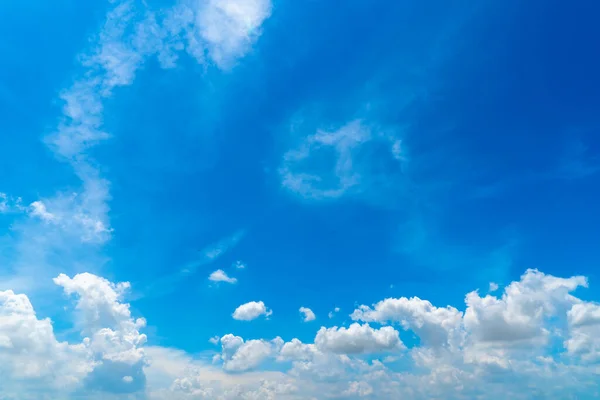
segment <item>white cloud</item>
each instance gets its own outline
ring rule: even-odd
[[[222,346],[221,360],[223,361],[223,368],[227,371],[237,372],[249,370],[255,368],[281,348],[282,344],[282,340],[278,338],[272,341],[260,340],[251,340],[245,341],[240,337],[229,334],[224,336],[220,339]]]
[[[138,71],[150,57],[156,56],[163,68],[175,67],[179,53],[186,52],[200,63],[206,63],[204,52],[221,68],[232,66],[236,60],[246,54],[260,34],[260,26],[270,14],[271,4],[269,0],[206,1],[180,0],[174,6],[157,10],[150,9],[146,2],[122,1],[110,1],[112,7],[106,15],[104,23],[97,34],[90,38],[91,45],[78,56],[82,72],[72,79],[73,84],[59,93],[64,109],[55,130],[44,138],[46,144],[60,161],[67,162],[81,182],[81,186],[73,193],[58,193],[53,197],[37,200],[32,203],[31,214],[45,224],[26,223],[18,225],[16,241],[27,242],[15,246],[24,249],[11,269],[18,275],[10,280],[26,282],[30,276],[49,271],[53,275],[58,268],[46,260],[44,255],[68,248],[66,241],[78,240],[83,244],[98,245],[110,240],[113,231],[109,218],[110,182],[102,176],[97,162],[90,157],[90,149],[110,139],[111,135],[104,127],[104,105],[115,93],[115,89],[133,84]],[[0,213],[18,209],[7,196],[0,196]],[[224,251],[216,249],[206,257],[216,257]],[[74,265],[83,264],[82,260],[67,261],[63,263]],[[40,256],[33,257],[27,253],[33,247]],[[85,254],[97,253],[98,247],[90,247]],[[47,222],[53,222],[52,227],[47,228]]]
[[[571,307],[575,300],[569,293],[581,286],[588,287],[586,278],[579,276],[566,279],[546,275],[536,270],[529,270],[522,276],[520,281],[514,282],[507,286],[501,299],[488,295],[482,298],[475,292],[467,293],[466,300],[467,307],[464,317],[464,325],[474,339],[481,342],[516,342],[545,340],[549,332],[545,325],[545,319]]]
[[[304,322],[308,322],[313,321],[317,318],[316,317],[313,311],[309,308],[304,307],[300,307],[299,312],[303,314],[304,316]]]
[[[207,0],[198,12],[197,20],[198,30],[201,37],[207,44],[208,53],[217,65],[224,68],[230,66],[235,59],[245,54],[261,32],[261,24],[270,16],[272,6],[270,0]]]
[[[34,201],[36,202],[31,203],[30,208],[31,208],[30,215],[37,217],[41,219],[46,222],[51,222],[56,220],[57,218],[55,215],[47,211],[46,207],[43,202],[39,201]]]
[[[51,390],[57,390],[63,388],[70,390],[75,389],[94,366],[87,344],[71,345],[65,342],[59,342],[55,337],[51,321],[47,319],[38,319],[31,303],[26,295],[16,293],[9,291],[0,292],[0,391],[23,390],[24,392],[40,387],[47,387]]]
[[[489,292],[492,293],[498,290],[499,289],[499,285],[497,283],[491,282],[489,284]]]
[[[223,270],[220,269],[215,271],[210,274],[209,279],[210,280],[214,282],[224,282],[232,284],[238,283],[236,278],[229,277]]]
[[[351,315],[353,320],[383,323],[390,321],[400,323],[404,329],[409,329],[415,331],[427,345],[438,346],[447,344],[460,330],[462,321],[462,313],[453,307],[439,308],[434,306],[428,301],[414,297],[409,299],[404,297],[399,299],[389,298],[376,304],[373,309],[364,305],[355,310]]]
[[[256,302],[257,301],[252,301],[239,306],[232,315],[234,319],[239,320],[246,321],[250,321],[255,319],[263,315],[266,317],[272,316],[272,311],[268,309],[262,301]]]
[[[238,269],[245,269],[246,267],[246,266],[243,262],[238,260],[234,263],[234,267]]]
[[[334,310],[329,312],[328,314],[328,318],[332,319],[336,313],[337,313],[341,310],[340,309],[339,307],[335,307]]]
[[[371,385],[366,382],[354,381],[349,384],[348,390],[344,391],[343,395],[348,396],[353,396],[364,397],[373,394],[373,389]]]
[[[123,383],[130,390],[139,389],[144,381],[143,368],[147,361],[142,347],[146,342],[147,336],[139,331],[146,326],[146,322],[143,318],[133,319],[131,315],[129,304],[121,302],[122,297],[129,288],[129,283],[112,283],[103,278],[87,273],[75,275],[72,279],[63,274],[54,279],[55,283],[63,288],[67,295],[77,295],[76,309],[78,313],[78,324],[84,334],[89,337],[89,346],[92,352],[98,356],[101,362],[88,377],[88,381],[104,386],[108,384],[115,388],[123,390]],[[132,377],[131,382],[122,381],[123,375]]]
[[[121,300],[129,288],[127,283],[115,284],[92,274],[60,275],[55,280],[67,293],[76,297],[76,324],[87,338],[76,344],[57,341],[50,320],[37,317],[28,298],[10,291],[0,292],[0,391],[9,398],[34,398],[40,391],[54,398],[69,398],[74,391],[93,399],[93,391],[118,388],[122,394],[99,392],[99,398],[123,398],[123,393],[144,389],[149,400],[187,400],[198,398],[295,400],[339,396],[350,399],[365,397],[426,399],[431,398],[527,398],[533,395],[556,398],[588,397],[595,389],[600,341],[600,305],[574,297],[571,291],[588,283],[584,277],[558,278],[530,269],[521,278],[506,287],[500,298],[480,297],[475,291],[467,294],[464,314],[450,307],[440,308],[420,299],[386,299],[371,307],[359,307],[352,316],[384,323],[398,323],[419,336],[420,343],[405,351],[397,331],[389,325],[377,329],[355,323],[348,328],[322,327],[316,334],[314,343],[303,343],[297,338],[285,343],[280,338],[247,340],[229,333],[218,339],[222,347],[217,356],[218,365],[211,365],[210,354],[193,357],[182,351],[155,347],[142,350],[146,337],[138,331],[145,325],[143,319],[133,320],[129,306]],[[432,328],[436,323],[443,336],[458,338],[453,345],[443,344]],[[368,353],[380,353],[389,366],[371,358]],[[488,332],[499,324],[502,335],[491,336]],[[401,369],[394,369],[395,361],[406,356]],[[457,328],[453,318],[457,315],[463,317]],[[507,331],[504,325],[514,326],[517,332]],[[444,334],[456,328],[461,334]],[[532,324],[540,325],[534,329],[522,329]],[[555,348],[564,340],[564,349]],[[547,337],[555,340],[538,340]]]
[[[375,196],[388,190],[398,182],[393,182],[397,176],[404,159],[396,154],[399,150],[396,138],[373,127],[360,120],[354,120],[333,131],[317,129],[316,133],[304,137],[299,145],[285,153],[279,171],[283,188],[305,199],[314,200],[333,200],[348,195],[360,196],[365,194]],[[377,167],[372,160],[389,157],[392,164],[397,164],[396,168],[389,169]]]
[[[142,347],[147,337],[138,330],[146,325],[143,319],[134,320],[129,310],[129,305],[120,301],[123,292],[130,286],[126,283],[114,284],[93,274],[80,274],[72,278],[60,274],[54,281],[62,287],[67,295],[76,295],[77,324],[85,338],[79,343],[73,344],[58,341],[55,337],[51,321],[47,319],[38,319],[31,303],[26,295],[18,295],[11,291],[0,292],[0,391],[9,396],[13,391],[23,393],[15,398],[31,398],[26,393],[46,392],[53,398],[69,398],[68,394],[76,391],[101,389],[115,392],[140,390],[144,386],[145,379],[143,371],[146,361]]]
[[[0,214],[19,213],[27,211],[27,208],[22,205],[22,199],[19,197],[15,198],[8,195],[6,193],[0,192]]]
[[[349,328],[339,327],[326,328],[322,327],[318,332],[315,338],[315,344],[319,350],[342,354],[350,354],[369,353],[398,350],[404,348],[404,346],[399,337],[398,331],[391,327],[384,327],[377,329],[372,328],[367,324],[361,325],[357,323],[352,323]]]
[[[569,330],[569,335],[564,345],[570,355],[581,357],[582,360],[588,362],[595,362],[600,360],[600,305],[596,303],[586,302],[574,304],[567,314]]]

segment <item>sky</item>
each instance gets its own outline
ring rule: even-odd
[[[480,0],[323,1],[261,0],[32,0],[3,2],[0,11],[0,137],[0,399],[254,400],[389,399],[600,399],[600,212],[600,105],[599,4],[590,0]]]

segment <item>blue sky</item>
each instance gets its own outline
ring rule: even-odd
[[[0,364],[0,392],[12,399],[49,398],[183,399],[460,398],[568,398],[569,390],[582,399],[598,396],[597,364],[600,360],[600,314],[597,191],[600,181],[600,87],[596,16],[600,7],[591,1],[401,1],[192,0],[34,1],[0,5],[1,55],[0,90]],[[38,333],[22,341],[23,332]]]

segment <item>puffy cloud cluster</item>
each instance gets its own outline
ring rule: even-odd
[[[81,342],[73,344],[57,340],[50,319],[38,319],[28,296],[10,291],[0,292],[0,390],[4,393],[20,392],[33,393],[39,389],[58,396],[81,390],[114,392],[121,393],[139,390],[146,384],[143,369],[146,363],[142,347],[147,337],[138,330],[146,325],[143,319],[133,320],[127,303],[121,303],[121,297],[129,286],[128,283],[114,284],[97,276],[86,273],[71,278],[62,274],[53,281],[62,287],[66,295],[76,295],[77,324],[83,336]],[[16,398],[29,398],[24,395]]]
[[[63,287],[64,291],[67,295],[76,295],[78,299],[75,307],[79,312],[79,321],[83,334],[90,335],[86,339],[92,352],[99,363],[89,378],[90,384],[113,389],[117,388],[121,391],[131,391],[144,386],[145,377],[143,373],[143,368],[145,364],[145,354],[142,348],[148,338],[138,330],[146,326],[146,322],[143,318],[133,319],[130,312],[129,304],[121,302],[123,294],[129,289],[129,283],[114,284],[100,277],[87,273],[83,273],[70,278],[63,274],[54,279],[55,284]]]
[[[272,341],[262,339],[245,341],[238,336],[228,335],[221,338],[222,353],[219,357],[225,370],[241,372],[243,368],[231,368],[230,360],[238,360],[258,373],[266,364],[276,371],[285,370],[291,362],[291,368],[277,378],[298,390],[273,398],[334,398],[341,395],[349,399],[413,398],[417,399],[440,398],[480,398],[499,399],[508,397],[522,399],[534,397],[569,398],[592,398],[598,390],[598,367],[600,343],[600,305],[579,299],[572,293],[578,288],[588,286],[585,277],[559,278],[528,269],[520,280],[508,284],[498,297],[471,292],[466,295],[464,312],[452,307],[436,307],[428,301],[417,298],[389,298],[370,306],[359,306],[351,315],[352,319],[366,323],[354,323],[347,327],[320,327],[312,343],[304,343],[298,339],[284,342],[277,338]],[[396,325],[418,337],[417,344],[406,347],[400,339],[398,330],[388,324]],[[212,395],[223,394],[227,392],[221,389]],[[369,324],[383,325],[377,328]]]
[[[266,359],[274,354],[280,349],[283,344],[283,340],[278,337],[271,341],[261,340],[251,340],[245,341],[240,337],[229,334],[224,336],[220,340],[222,347],[222,353],[220,358],[223,362],[223,368],[227,371],[244,371],[256,368]]]
[[[31,303],[27,296],[22,294],[16,294],[12,290],[0,292],[0,392],[9,393],[26,388],[46,387],[52,389],[66,388],[74,389],[81,381],[95,366],[89,351],[89,342],[85,340],[82,344],[71,345],[65,342],[61,342],[56,339],[51,321],[47,319],[38,319]]]
[[[7,291],[0,294],[0,390],[11,398],[21,399],[32,398],[38,390],[63,398],[75,393],[89,397],[111,398],[137,392],[151,399],[289,399],[334,398],[341,395],[348,399],[415,398],[529,398],[533,396],[557,398],[590,397],[598,390],[598,365],[600,350],[600,305],[574,296],[573,291],[588,284],[584,277],[558,278],[530,269],[520,279],[508,285],[499,297],[471,292],[466,295],[464,313],[453,307],[438,307],[418,298],[385,299],[372,306],[360,306],[350,316],[357,321],[346,327],[320,327],[311,344],[295,338],[287,342],[280,338],[246,340],[231,333],[211,340],[222,347],[211,359],[205,355],[195,358],[183,351],[157,347],[143,348],[147,337],[140,332],[146,321],[133,318],[128,304],[122,300],[129,287],[127,283],[115,284],[92,274],[60,275],[54,279],[67,296],[75,296],[75,322],[84,338],[75,344],[57,340],[50,319],[38,318],[30,301],[25,295]],[[400,338],[400,332],[389,323],[416,334],[420,341],[407,347]]]

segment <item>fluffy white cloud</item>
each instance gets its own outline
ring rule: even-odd
[[[71,278],[63,274],[54,279],[55,283],[63,288],[67,295],[77,295],[76,309],[79,317],[78,323],[82,329],[82,333],[88,336],[89,347],[100,363],[92,372],[88,378],[91,386],[108,387],[126,391],[140,389],[145,382],[143,367],[146,362],[145,354],[142,347],[147,339],[145,334],[140,333],[140,329],[146,326],[146,322],[143,318],[133,319],[131,315],[129,304],[121,302],[123,294],[130,288],[129,283],[122,283],[114,284],[103,278],[85,272]],[[130,382],[123,381],[123,376],[132,377]]]
[[[271,341],[261,340],[251,340],[245,341],[240,337],[230,334],[223,336],[220,340],[222,347],[221,359],[223,362],[223,368],[227,371],[246,371],[257,367],[262,362],[281,348],[283,342],[279,337]]]
[[[52,390],[64,389],[69,390],[75,389],[93,368],[94,364],[88,346],[90,342],[86,341],[81,344],[71,345],[65,342],[59,342],[55,337],[51,321],[47,319],[38,319],[31,303],[26,295],[16,293],[9,291],[0,292],[0,391],[7,393],[20,389],[25,391],[41,387],[46,387]]]
[[[565,313],[577,300],[569,294],[580,286],[587,287],[587,279],[580,276],[564,279],[546,275],[536,270],[528,270],[518,282],[514,282],[507,286],[501,298],[488,295],[482,298],[475,292],[467,293],[466,300],[467,307],[464,317],[464,325],[474,340],[481,342],[501,342],[510,343],[528,341],[545,340],[549,333],[545,323],[547,318]]]
[[[25,393],[14,397],[18,399],[32,398],[26,393],[34,393],[39,390],[49,393],[53,398],[67,398],[70,393],[86,391],[92,397],[92,393],[99,391],[106,392],[106,399],[112,394],[140,391],[146,383],[143,368],[146,364],[145,356],[142,347],[147,337],[138,330],[146,325],[143,319],[133,320],[127,303],[121,303],[121,296],[128,287],[128,283],[114,284],[100,277],[85,273],[70,278],[61,274],[54,281],[64,289],[65,294],[76,296],[77,323],[84,337],[80,343],[72,344],[58,341],[55,337],[51,321],[47,319],[38,319],[27,296],[10,291],[0,292],[0,390],[7,395],[18,392]]]
[[[600,346],[600,305],[576,298],[570,292],[588,282],[580,277],[560,279],[530,269],[517,281],[509,284],[499,298],[480,297],[474,292],[467,294],[465,313],[450,307],[438,308],[420,299],[386,299],[372,307],[359,307],[352,317],[382,323],[397,322],[420,337],[420,343],[405,351],[397,331],[388,325],[378,329],[356,323],[348,327],[320,328],[313,343],[304,343],[297,339],[285,342],[280,338],[247,340],[229,333],[214,341],[222,345],[217,357],[218,365],[211,364],[210,359],[194,358],[182,351],[160,348],[141,349],[146,339],[139,331],[144,324],[143,319],[133,320],[129,306],[121,299],[130,286],[126,283],[116,284],[91,274],[61,275],[54,280],[68,294],[76,297],[77,323],[86,337],[80,343],[70,344],[56,340],[50,320],[37,317],[28,298],[10,291],[0,292],[0,389],[8,398],[27,399],[32,390],[41,390],[58,398],[68,398],[73,391],[109,399],[145,389],[148,399],[187,400],[201,398],[241,399],[291,399],[327,398],[342,394],[346,398],[477,398],[527,398],[533,393],[539,396],[557,398],[586,398],[597,384],[597,364]],[[381,353],[388,364],[367,357],[366,353]],[[498,324],[503,335],[491,336],[487,331]],[[399,357],[404,360],[402,370],[393,369]],[[278,362],[277,371],[259,370]],[[505,331],[507,325],[517,327],[517,333]],[[562,339],[564,350],[555,347]],[[287,365],[291,366],[287,372],[278,372]],[[540,325],[534,329],[526,328],[532,324]]]
[[[590,362],[595,362],[600,360],[600,305],[596,303],[587,302],[574,304],[567,314],[569,330],[569,336],[564,344],[569,354],[575,356],[579,356],[583,361]]]
[[[244,321],[250,321],[255,319],[263,315],[266,317],[272,316],[272,311],[265,306],[264,302],[260,301],[258,302],[252,301],[247,303],[243,304],[236,308],[236,309],[232,315],[234,319]]]
[[[222,270],[220,269],[215,271],[210,274],[209,279],[210,280],[214,282],[224,282],[232,284],[237,283],[237,279],[232,277],[230,277]]]
[[[428,301],[414,297],[409,299],[404,297],[399,299],[389,298],[378,303],[372,308],[362,305],[350,315],[353,320],[382,323],[391,322],[398,322],[406,329],[414,330],[424,342],[433,346],[439,346],[447,344],[460,331],[462,320],[462,313],[452,307],[439,308],[434,306]]]
[[[315,338],[315,344],[319,350],[342,354],[350,354],[369,353],[398,350],[404,348],[404,346],[399,337],[398,331],[391,327],[384,327],[377,329],[372,328],[367,324],[362,325],[357,323],[352,323],[349,328],[338,327],[327,328],[323,327],[319,330]]]
[[[316,317],[313,311],[309,308],[304,307],[300,307],[299,312],[303,314],[304,316],[304,322],[308,322],[313,321],[317,318]]]

